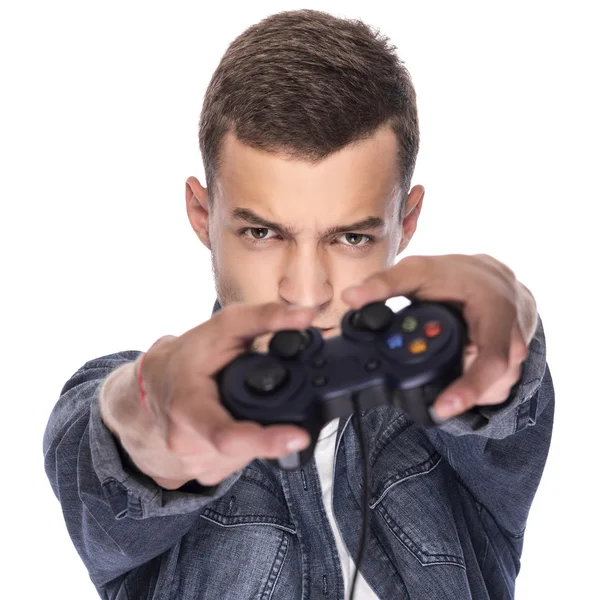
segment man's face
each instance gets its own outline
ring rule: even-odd
[[[345,148],[316,165],[253,149],[241,143],[231,133],[224,138],[213,207],[209,209],[206,189],[193,177],[188,179],[186,189],[188,215],[193,228],[211,252],[217,294],[222,306],[235,302],[259,303],[274,302],[319,308],[312,325],[322,329],[325,338],[338,334],[341,317],[350,308],[341,301],[341,291],[371,274],[394,264],[394,259],[405,247],[415,229],[424,191],[420,185],[412,189],[407,204],[408,214],[401,224],[399,213],[401,198],[397,164],[397,140],[391,128],[383,127],[370,138]],[[252,347],[258,351],[266,351],[271,333],[256,339]]]

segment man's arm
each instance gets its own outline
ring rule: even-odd
[[[553,424],[554,392],[550,372],[546,364],[544,331],[533,294],[506,265],[486,254],[466,255],[455,254],[436,256],[413,256],[402,259],[394,266],[373,274],[362,282],[343,291],[342,296],[351,308],[358,308],[368,303],[402,295],[416,300],[450,302],[460,307],[468,329],[468,343],[464,350],[464,373],[442,391],[432,407],[438,418],[449,419],[442,426],[427,433],[438,450],[454,468],[468,491],[475,497],[482,519],[489,514],[501,531],[518,541],[524,531],[527,515],[542,474],[548,452]],[[473,431],[473,425],[478,425],[475,413],[484,418],[484,426]]]
[[[194,523],[202,509],[225,494],[240,477],[244,468],[256,458],[276,458],[307,446],[310,440],[306,432],[295,425],[262,425],[235,420],[221,404],[215,374],[245,350],[249,339],[282,329],[305,329],[315,316],[313,308],[294,308],[277,303],[253,304],[234,303],[220,311],[209,320],[178,336],[164,336],[155,342],[140,361],[138,352],[123,352],[89,361],[67,382],[51,415],[44,436],[45,468],[54,491],[61,504],[69,533],[95,584],[99,587],[159,555],[175,545]],[[142,378],[146,401],[143,406],[137,379]]]
[[[124,369],[139,356],[140,352],[126,351],[89,361],[74,374],[65,385],[51,414],[45,431],[43,445],[46,471],[54,492],[61,504],[68,532],[96,587],[100,588],[121,575],[149,561],[176,544],[198,517],[198,513],[211,501],[223,495],[240,476],[241,471],[233,474],[218,485],[210,487],[196,486],[197,493],[184,492],[185,487],[171,491],[162,488],[131,464],[116,438],[103,422],[100,411],[99,398],[104,384],[111,373],[117,376],[116,369]]]
[[[426,430],[428,436],[440,454],[446,458],[477,502],[488,511],[501,529],[509,538],[519,541],[524,531],[528,514],[542,475],[550,445],[554,414],[554,390],[550,371],[546,362],[546,346],[542,322],[538,315],[537,329],[529,347],[528,356],[523,363],[521,378],[513,388],[510,397],[502,405],[478,406],[475,411],[483,416],[486,424],[476,431],[471,430],[475,420],[471,411],[453,418],[438,427]]]

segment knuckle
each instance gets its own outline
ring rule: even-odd
[[[514,271],[506,264],[496,259],[494,259],[497,266],[509,279],[514,280],[516,279]]]
[[[485,395],[485,390],[474,389],[474,393],[470,394],[464,394],[460,408],[461,412],[466,411],[480,404],[481,402],[481,398]]]
[[[505,353],[496,353],[487,357],[487,367],[488,371],[493,377],[498,378],[502,377],[508,370],[510,365],[508,357]]]
[[[513,270],[504,263],[493,257],[487,254],[483,253],[473,254],[472,258],[480,262],[482,262],[488,265],[501,273],[506,277],[510,279],[515,279],[515,275]]]
[[[481,263],[481,262],[498,267],[501,263],[496,259],[488,254],[484,253],[479,253],[472,255],[471,259],[473,259],[477,262]]]
[[[265,440],[261,447],[256,449],[256,454],[264,458],[274,459],[284,455],[288,453],[282,445],[281,440],[275,439]]]
[[[219,431],[214,431],[210,437],[210,440],[216,451],[221,454],[231,454],[231,447],[232,443],[230,438],[224,435]]]
[[[168,451],[181,460],[182,460],[197,452],[197,448],[193,438],[180,428],[171,424],[167,432],[165,439],[165,444]]]
[[[172,432],[169,432],[166,437],[165,443],[168,451],[176,456],[185,456],[188,452],[188,446],[187,441],[183,439],[183,436],[176,434]]]
[[[238,429],[235,432],[227,426],[214,426],[208,434],[208,440],[215,452],[223,456],[230,456],[235,454],[239,454],[239,447],[243,444],[245,436],[243,434],[242,430]]]
[[[527,358],[528,353],[528,349],[527,345],[524,340],[520,335],[519,337],[513,344],[512,352],[515,360],[518,364],[522,362]]]

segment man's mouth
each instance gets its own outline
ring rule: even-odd
[[[335,327],[331,327],[329,328],[318,328],[322,335],[325,335],[332,332],[336,329]]]

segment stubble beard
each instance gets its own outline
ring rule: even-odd
[[[225,277],[222,277],[216,260],[214,252],[211,252],[211,267],[215,289],[219,303],[222,308],[234,302],[241,302],[243,301],[233,285],[229,284]],[[248,344],[248,350],[254,352],[259,352],[263,351],[257,345],[257,337],[253,341]]]

